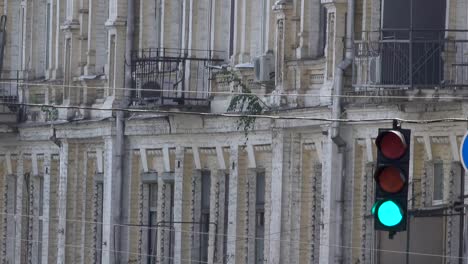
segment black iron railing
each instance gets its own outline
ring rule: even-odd
[[[19,98],[21,86],[24,79],[24,71],[2,71],[0,74],[0,113],[4,114],[13,113],[17,113],[20,108],[18,104],[19,102]]]
[[[353,66],[353,86],[358,87],[432,88],[437,87],[461,87],[468,86],[468,31],[462,30],[417,30],[388,29],[375,32],[364,32],[355,34],[359,39],[354,42],[355,59]]]
[[[133,88],[132,99],[134,105],[145,105],[149,104],[162,105],[208,105],[211,89],[209,81],[212,75],[212,69],[221,64],[225,61],[223,52],[216,51],[196,50],[166,49],[151,49],[138,50],[133,52],[131,65],[132,69]]]

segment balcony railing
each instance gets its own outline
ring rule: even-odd
[[[16,114],[20,108],[18,104],[19,102],[19,94],[22,83],[24,79],[24,71],[2,71],[0,77],[0,100],[1,104],[0,107],[0,112],[2,115],[9,114]]]
[[[166,49],[144,49],[133,52],[131,65],[132,69],[133,87],[132,100],[134,106],[143,105],[174,105],[205,106],[209,105],[209,100],[211,89],[211,84],[212,70],[225,61],[223,52],[216,51],[194,50]]]
[[[353,66],[353,87],[362,89],[371,88],[400,88],[409,89],[413,88],[458,87],[468,86],[468,31],[462,30],[417,30],[388,29],[375,32],[366,32],[355,34],[359,39],[354,42],[355,59]]]

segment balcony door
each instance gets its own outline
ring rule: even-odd
[[[381,77],[384,84],[403,85],[414,86],[412,85],[427,86],[440,84],[443,79],[443,61],[441,56],[444,48],[446,9],[446,0],[382,0],[382,56],[381,60],[382,62]]]

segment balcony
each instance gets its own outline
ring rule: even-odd
[[[468,31],[458,30],[415,30],[388,29],[375,32],[365,32],[355,35],[361,38],[354,42],[355,59],[353,66],[353,87],[358,91],[368,91],[374,89],[388,88],[404,90],[427,89],[459,88],[468,86]]]
[[[19,94],[20,88],[22,84],[23,78],[23,72],[19,71],[2,71],[0,78],[0,124],[12,123],[16,123],[18,119],[18,115],[20,108],[18,104],[19,102]]]
[[[211,81],[213,70],[219,67],[224,61],[225,53],[217,51],[191,50],[169,49],[143,49],[132,52],[132,63],[131,61],[133,86],[132,99],[132,104],[134,107],[163,106],[198,106],[207,107],[210,103]]]

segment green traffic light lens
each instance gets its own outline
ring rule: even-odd
[[[402,221],[403,217],[402,211],[401,209],[395,202],[391,201],[384,201],[377,209],[377,216],[379,221],[384,225],[390,227],[396,226],[397,225]]]
[[[374,204],[371,210],[371,214],[374,215],[375,215],[375,212],[377,207],[379,203],[377,202],[375,203]]]

